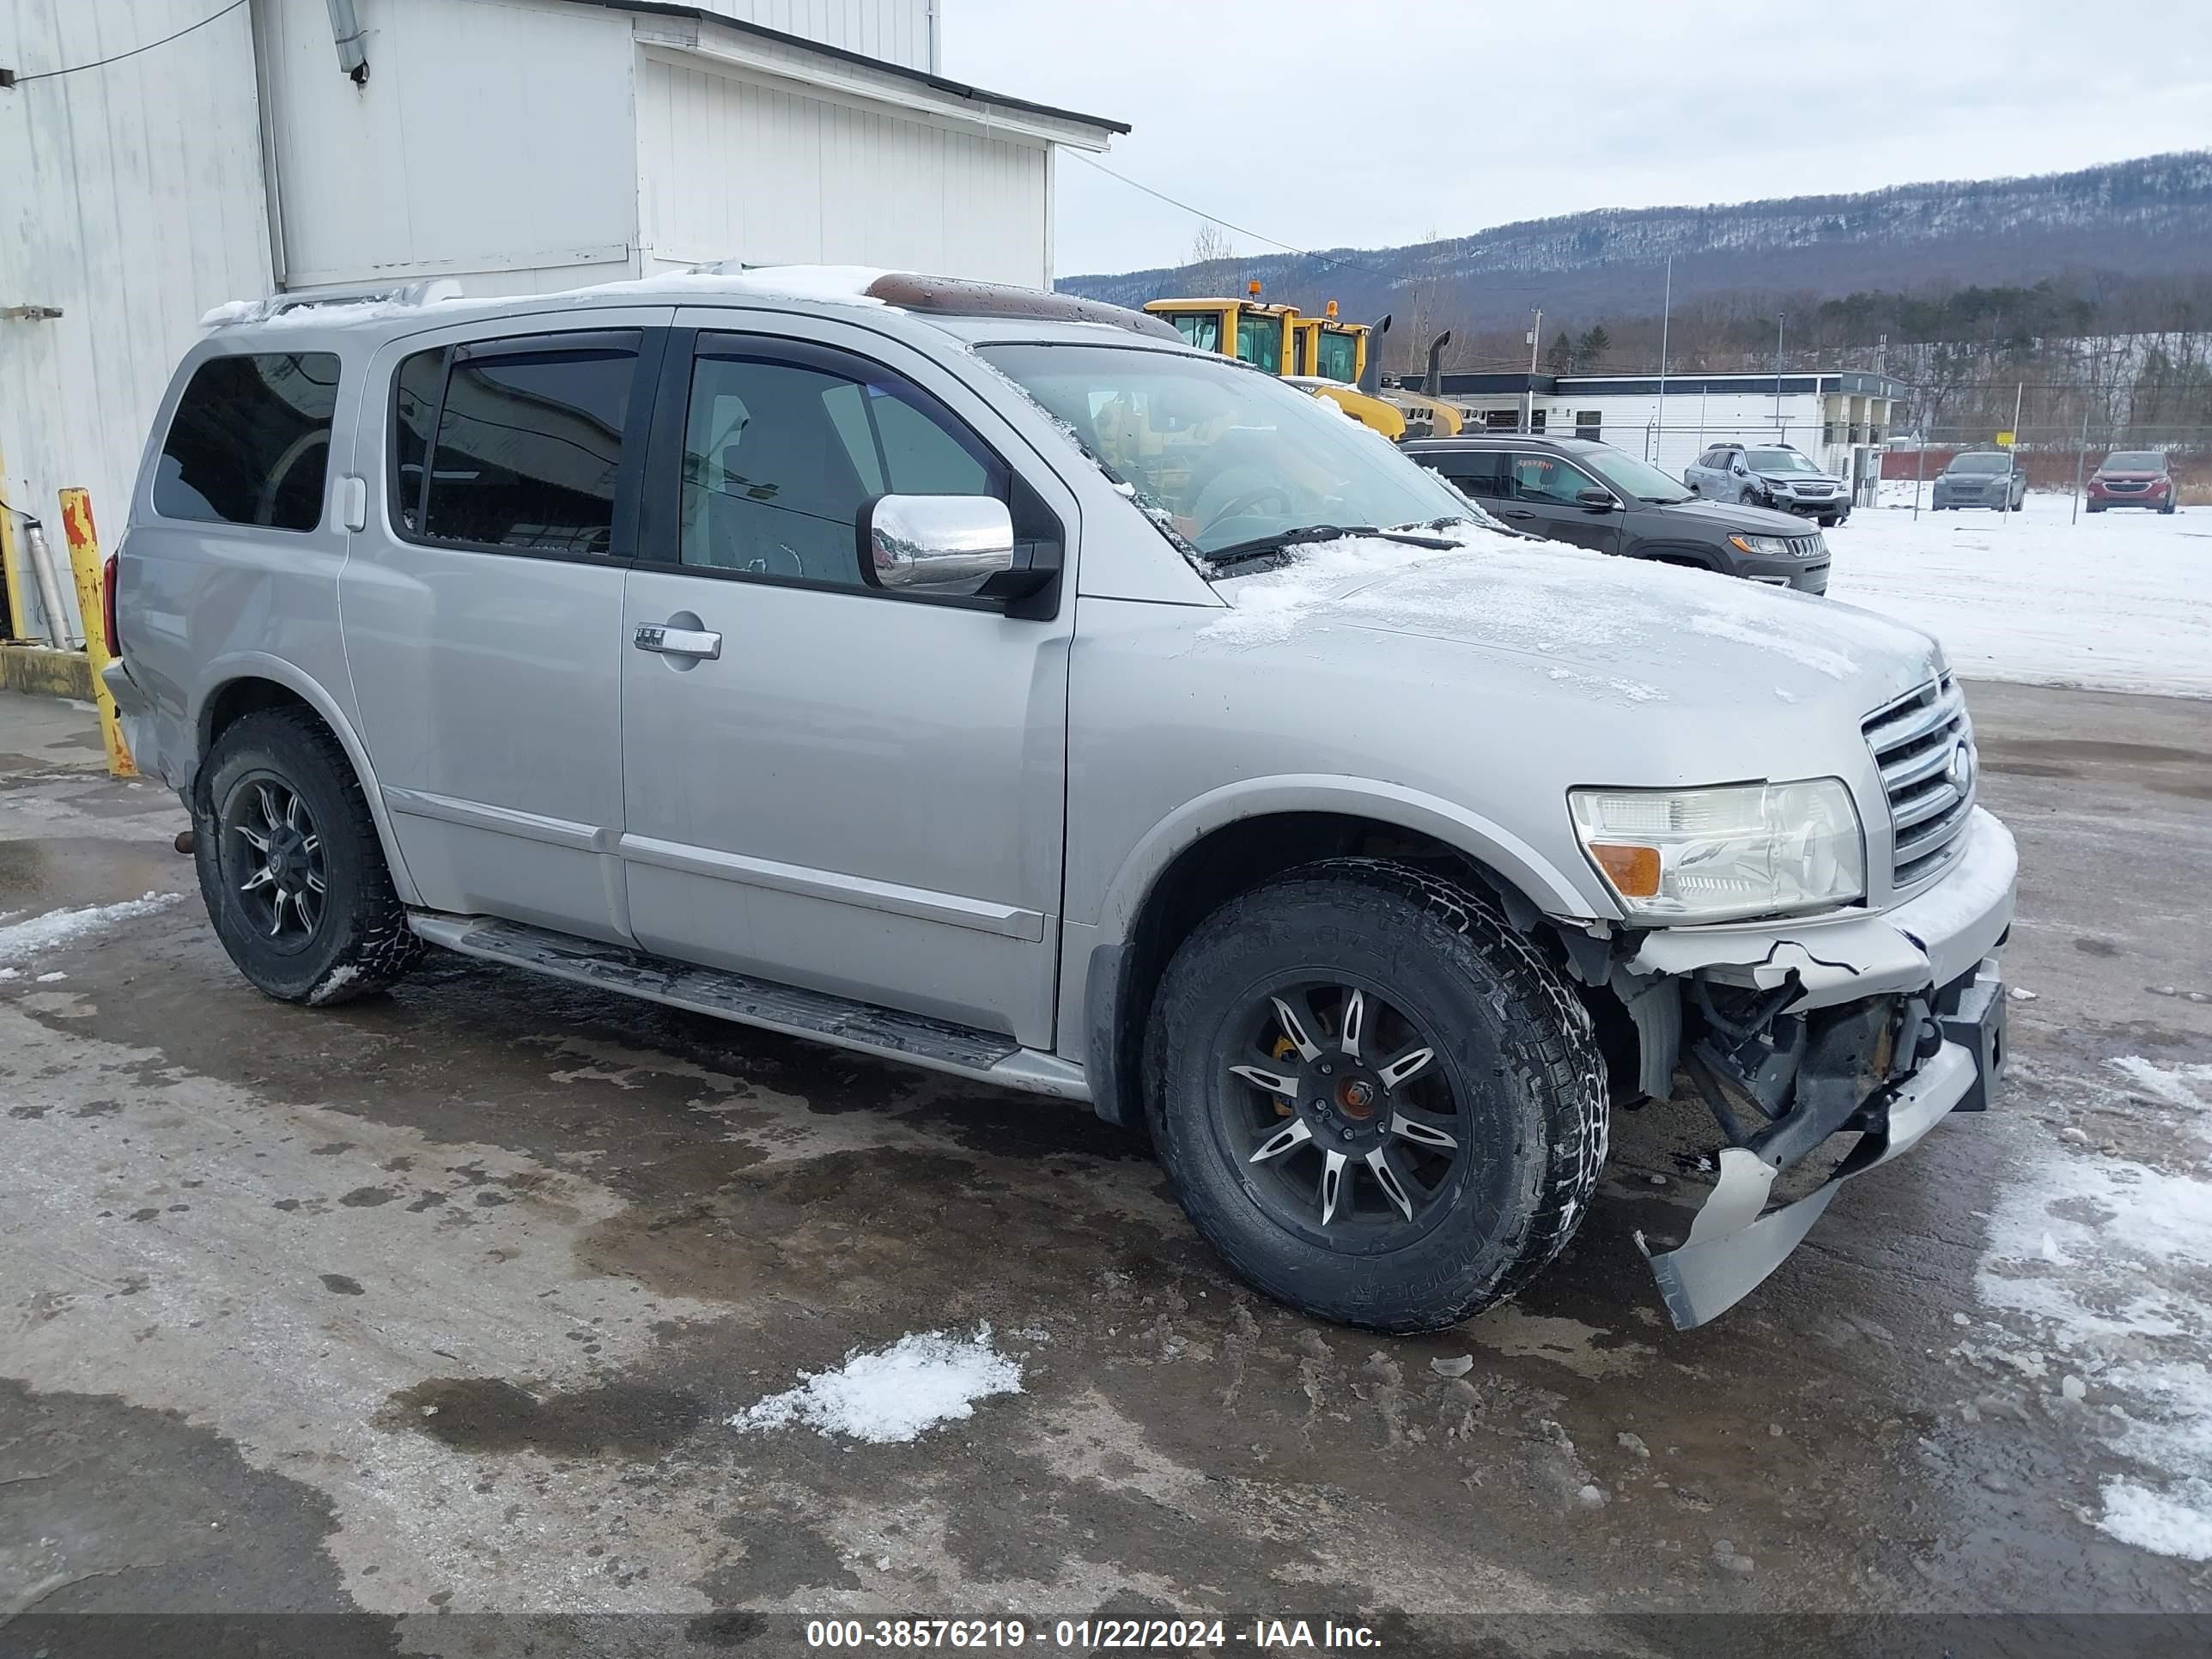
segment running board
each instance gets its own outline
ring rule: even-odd
[[[1081,1068],[1056,1055],[1023,1048],[1000,1034],[498,920],[410,911],[410,929],[422,939],[459,953],[833,1046],[1032,1093],[1078,1101],[1091,1098]]]

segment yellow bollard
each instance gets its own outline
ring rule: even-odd
[[[22,639],[29,639],[28,607],[21,577],[15,510],[6,503],[9,495],[3,460],[0,460],[0,586],[4,586],[9,625],[4,636]]]
[[[104,671],[112,659],[107,650],[105,623],[104,569],[87,490],[73,488],[59,491],[62,520],[84,633],[94,695],[112,776],[137,777],[137,772],[121,732],[117,708],[104,679]]]

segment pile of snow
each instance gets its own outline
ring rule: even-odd
[[[1021,1367],[994,1348],[988,1323],[967,1339],[939,1332],[908,1334],[885,1349],[850,1353],[840,1369],[805,1375],[799,1386],[765,1399],[728,1419],[729,1425],[745,1431],[804,1425],[826,1435],[844,1435],[870,1443],[910,1442],[936,1424],[972,1418],[975,1401],[1021,1391]]]
[[[2212,589],[2203,575],[2212,557],[2212,511],[2185,509],[2173,516],[2119,511],[2070,520],[2068,497],[2031,492],[2020,514],[1960,510],[1911,515],[1908,484],[1904,506],[1891,504],[1856,511],[1845,526],[1826,532],[1833,555],[1829,596],[1910,623],[1939,637],[1954,669],[1966,678],[2212,697]]]
[[[2143,1471],[2103,1480],[2099,1529],[2140,1548],[2192,1560],[2212,1560],[2212,1376],[2205,1345],[2212,1326],[2212,1176],[2200,1164],[2182,1174],[2094,1152],[2048,1146],[2029,1153],[2012,1172],[1992,1212],[1987,1247],[1977,1275],[1977,1294],[1986,1306],[2017,1316],[2051,1352],[2014,1362],[2031,1377],[2059,1374],[2059,1392],[2068,1400],[2093,1401],[2112,1450]],[[2179,1127],[2205,1138],[2212,1119],[2212,1066],[2161,1065],[2131,1055],[2108,1063],[2136,1086],[2134,1111],[2177,1114]]]
[[[56,910],[0,927],[0,967],[23,963],[43,952],[63,948],[122,921],[154,915],[181,901],[182,895],[148,893],[139,899],[106,905]]]

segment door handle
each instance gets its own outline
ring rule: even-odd
[[[639,649],[658,653],[712,660],[720,659],[723,637],[720,632],[673,627],[664,624],[641,624],[635,629],[633,644]]]
[[[1499,516],[1504,518],[1516,520],[1530,520],[1536,516],[1531,510],[1507,508],[1500,510]]]

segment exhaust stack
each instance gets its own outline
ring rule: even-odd
[[[1378,395],[1380,388],[1382,356],[1381,344],[1391,325],[1391,314],[1386,313],[1371,325],[1366,365],[1357,383],[1357,390],[1370,396]]]
[[[1450,331],[1445,331],[1433,340],[1428,350],[1427,367],[1421,389],[1424,395],[1431,398],[1441,398],[1441,356],[1452,337]]]

